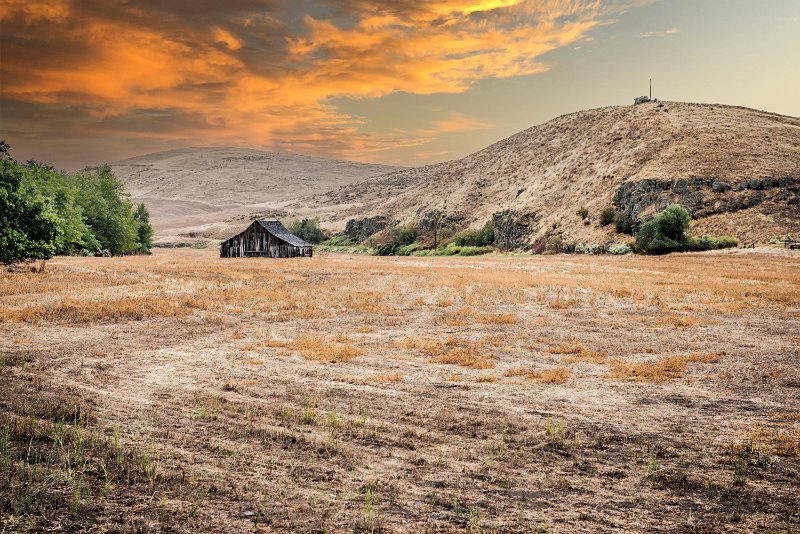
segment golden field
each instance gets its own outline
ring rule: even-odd
[[[113,258],[55,258],[40,272],[19,268],[0,274],[0,530],[46,529],[136,531],[381,532],[796,531],[800,523],[800,256],[777,249],[648,257],[573,256],[450,258],[387,258],[335,255],[293,260],[219,259],[213,250],[159,250],[152,256]]]

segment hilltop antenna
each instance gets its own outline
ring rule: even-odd
[[[649,96],[650,100],[652,100],[652,79],[650,79],[650,83]]]

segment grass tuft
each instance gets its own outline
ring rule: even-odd
[[[330,341],[320,336],[316,335],[307,334],[300,337],[288,344],[288,348],[298,352],[305,358],[309,360],[326,363],[338,363],[349,362],[362,355],[364,351],[350,343],[342,343],[335,341]],[[344,339],[340,334],[339,339]]]
[[[726,351],[704,353],[694,353],[682,356],[671,356],[652,363],[632,363],[617,359],[610,361],[611,369],[608,377],[622,380],[633,381],[641,381],[659,383],[665,382],[682,377],[688,363],[718,363]]]
[[[564,384],[569,380],[570,374],[569,370],[564,367],[557,367],[552,369],[540,370],[521,368],[509,370],[503,374],[507,377],[519,378],[532,381],[543,384]]]

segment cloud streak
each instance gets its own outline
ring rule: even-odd
[[[90,0],[6,0],[0,7],[0,45],[4,52],[0,75],[4,81],[0,94],[5,106],[37,106],[39,118],[57,113],[64,136],[83,136],[90,147],[93,137],[158,141],[189,140],[204,144],[229,144],[276,148],[363,160],[377,160],[388,148],[422,145],[433,136],[488,127],[465,116],[442,118],[428,130],[369,132],[360,120],[342,113],[329,103],[334,98],[377,98],[399,91],[416,94],[465,92],[479,80],[535,74],[549,69],[540,59],[543,54],[581,40],[610,13],[624,5],[588,0],[437,0],[422,2],[406,0],[368,0],[315,2],[313,10],[300,10],[297,2],[270,0],[231,0],[223,9],[210,0],[187,3],[176,0],[114,4]],[[34,132],[29,139],[47,138],[47,124],[23,124],[24,118],[12,113],[21,123],[4,125],[5,130]]]
[[[682,33],[680,29],[676,27],[661,31],[643,32],[638,35],[642,38],[659,38],[666,37],[680,33]]]

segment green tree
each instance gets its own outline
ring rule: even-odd
[[[149,221],[149,212],[144,204],[140,202],[137,206],[133,216],[135,221],[138,223],[137,232],[137,252],[141,254],[150,254],[153,244],[152,239],[153,233],[153,229]]]
[[[6,158],[9,150],[5,150],[3,159],[0,159],[0,262],[7,264],[19,261],[38,259],[50,259],[57,251],[58,243],[63,233],[60,219],[41,198],[27,196],[21,190],[22,179],[24,175],[23,169],[18,163]]]
[[[62,234],[57,245],[57,254],[96,253],[100,247],[90,227],[85,224],[82,207],[77,203],[75,186],[71,177],[55,170],[52,166],[32,161],[27,161],[24,167],[22,190],[27,197],[41,197],[49,200],[55,212],[62,221]]]
[[[82,208],[86,223],[91,227],[101,247],[114,255],[135,253],[138,248],[138,222],[134,219],[133,206],[123,184],[115,177],[112,169],[105,165],[98,168],[85,171],[75,176],[77,202]]]
[[[662,254],[685,249],[690,240],[686,233],[690,223],[690,217],[688,213],[681,205],[671,204],[641,226],[636,235],[634,246],[637,251],[649,254]]]
[[[321,228],[319,220],[318,218],[309,219],[305,218],[301,220],[295,220],[290,223],[288,229],[291,233],[311,244],[317,244],[329,238]]]

